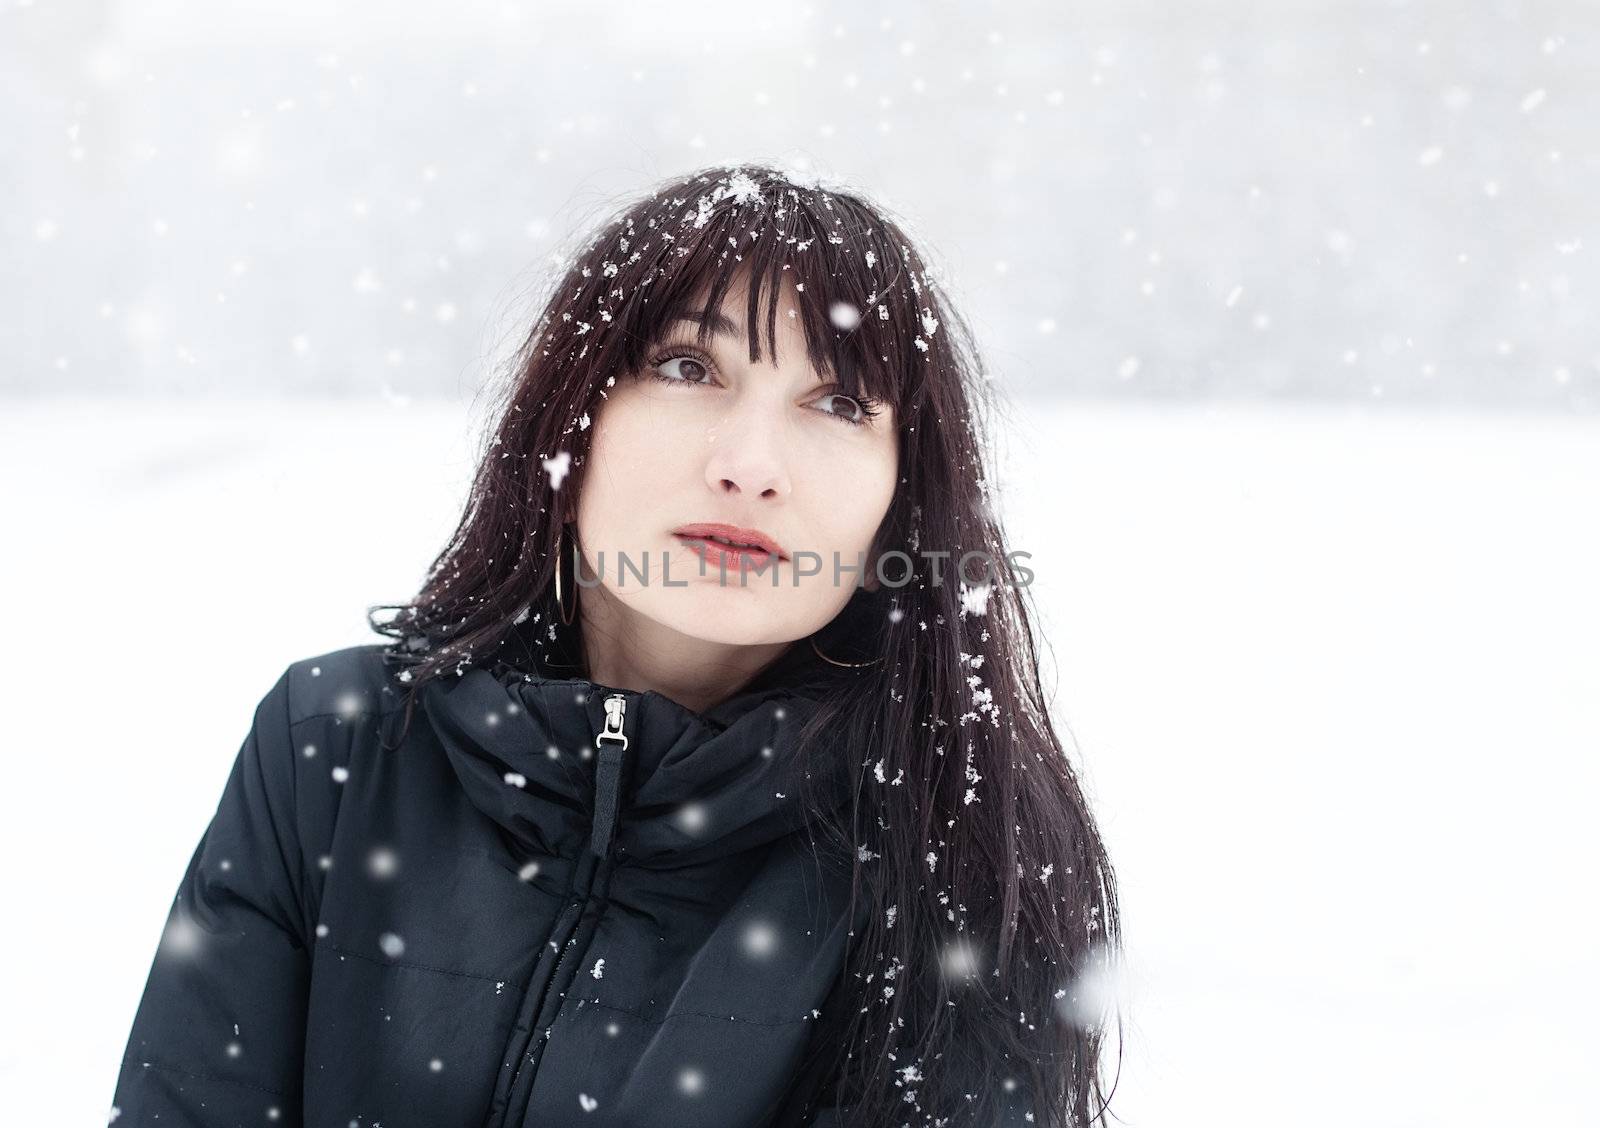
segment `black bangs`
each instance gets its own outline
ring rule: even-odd
[[[901,419],[927,377],[923,371],[937,319],[933,297],[918,277],[922,271],[893,224],[855,199],[797,185],[779,172],[759,166],[741,166],[680,178],[634,208],[613,227],[613,238],[602,239],[583,275],[604,274],[616,303],[602,318],[619,346],[612,359],[628,372],[642,367],[648,350],[670,336],[675,321],[695,322],[694,335],[703,347],[718,330],[717,314],[745,327],[749,358],[753,364],[774,352],[779,316],[800,321],[810,365],[846,394],[889,404]],[[726,308],[726,295],[740,277],[749,281],[743,310]]]

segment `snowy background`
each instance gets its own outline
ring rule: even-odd
[[[454,3],[447,17],[407,4],[0,3],[0,491],[11,536],[0,566],[13,642],[0,662],[11,714],[0,822],[11,936],[0,982],[0,1123],[100,1123],[170,895],[217,799],[255,703],[289,660],[365,640],[364,608],[410,595],[455,522],[497,363],[557,242],[655,178],[723,158],[785,160],[861,183],[907,218],[944,263],[1011,409],[1000,453],[1012,546],[1032,552],[1058,721],[1071,733],[1121,873],[1129,942],[1129,1043],[1115,1109],[1130,1126],[1581,1125],[1598,1119],[1594,867],[1600,746],[1600,331],[1594,324],[1600,183],[1600,6],[1336,2],[814,6]]]

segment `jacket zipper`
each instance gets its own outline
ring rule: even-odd
[[[619,801],[620,780],[624,759],[629,742],[625,729],[627,695],[615,691],[605,699],[605,725],[596,736],[596,745],[600,758],[597,764],[595,802],[591,838],[591,854],[603,861],[608,855],[614,833]],[[608,742],[616,745],[615,750],[606,748]]]
[[[609,858],[619,812],[621,781],[629,739],[626,730],[628,693],[612,691],[604,701],[605,719],[594,740],[597,753],[593,815],[589,851],[578,861],[569,900],[552,929],[545,946],[557,949],[547,975],[536,974],[528,988],[513,1037],[516,1053],[502,1071],[485,1125],[501,1128],[509,1123],[512,1108],[526,1109],[544,1046],[544,1031],[548,1031],[558,1015],[573,974],[553,1000],[550,991],[560,980],[562,970],[584,955],[570,952],[585,909],[600,880],[609,888]]]

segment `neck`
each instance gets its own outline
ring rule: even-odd
[[[586,679],[599,684],[638,692],[653,691],[698,712],[705,712],[742,689],[792,647],[790,642],[747,644],[717,642],[690,636],[621,608],[602,587],[588,589],[579,610]]]

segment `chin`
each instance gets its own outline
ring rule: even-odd
[[[769,644],[777,639],[795,637],[805,632],[798,630],[785,633],[784,625],[792,616],[775,614],[772,606],[745,598],[750,593],[724,592],[713,588],[690,595],[688,589],[664,593],[663,605],[670,600],[672,605],[649,609],[636,605],[634,609],[679,634],[707,642],[728,645]]]

